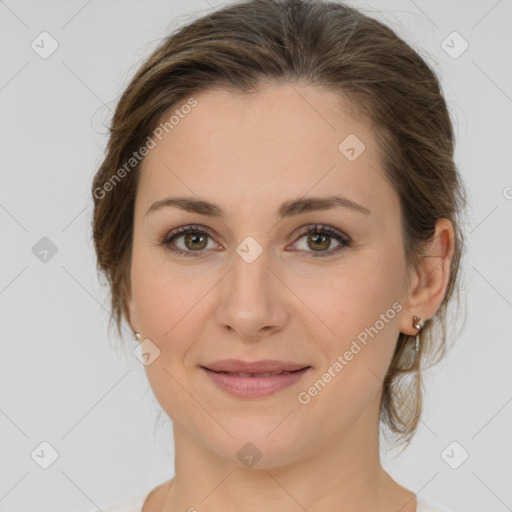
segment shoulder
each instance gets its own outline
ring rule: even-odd
[[[417,507],[416,512],[453,512],[451,511],[446,510],[448,509],[438,507],[430,504],[431,503],[428,503],[418,496],[417,497]]]
[[[107,507],[100,509],[104,512],[142,512],[142,508],[148,496],[151,492],[151,490],[139,495],[118,504]]]

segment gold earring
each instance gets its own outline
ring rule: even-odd
[[[419,333],[421,332],[425,325],[426,320],[423,317],[419,316],[413,316],[412,324],[414,328],[418,330],[418,332],[415,336],[415,346],[416,356],[418,356],[420,345]]]
[[[419,316],[413,316],[413,320],[412,321],[413,327],[420,331],[424,328],[425,324],[425,320],[423,317]]]
[[[141,342],[142,338],[141,340],[141,336],[137,331],[134,336],[134,337],[137,342]]]

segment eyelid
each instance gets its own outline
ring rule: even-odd
[[[323,224],[308,224],[301,227],[296,230],[295,236],[300,237],[306,234],[313,232],[325,232],[329,234],[335,235],[341,238],[347,242],[347,243],[351,242],[350,237],[343,232],[333,227]]]

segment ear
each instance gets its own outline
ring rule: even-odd
[[[445,295],[449,280],[451,263],[455,246],[454,232],[452,223],[446,218],[437,220],[435,233],[431,241],[426,248],[426,252],[421,255],[418,267],[411,272],[409,289],[405,300],[403,313],[400,322],[400,332],[409,335],[415,335],[418,331],[412,326],[412,317],[416,315],[428,319],[432,318],[439,307]]]

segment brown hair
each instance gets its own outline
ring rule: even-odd
[[[446,294],[433,320],[429,321],[422,332],[420,353],[411,366],[409,354],[416,338],[401,333],[383,387],[381,406],[381,422],[388,426],[396,441],[410,441],[416,430],[422,407],[422,384],[420,367],[438,362],[446,350],[446,310],[456,286],[463,246],[463,237],[459,217],[466,202],[465,191],[454,162],[454,132],[438,79],[420,55],[386,25],[345,4],[323,1],[283,0],[251,0],[230,5],[193,21],[165,38],[138,70],[119,100],[112,121],[105,157],[93,180],[92,192],[94,201],[93,234],[99,269],[106,276],[111,292],[112,317],[121,335],[123,315],[127,320],[126,289],[130,272],[134,206],[140,161],[132,159],[171,109],[194,93],[214,87],[223,87],[233,93],[250,94],[270,83],[302,83],[335,92],[349,103],[352,114],[369,123],[377,140],[382,168],[399,195],[404,246],[408,269],[418,264],[423,244],[431,240],[437,219],[446,218],[453,222],[456,242]]]

